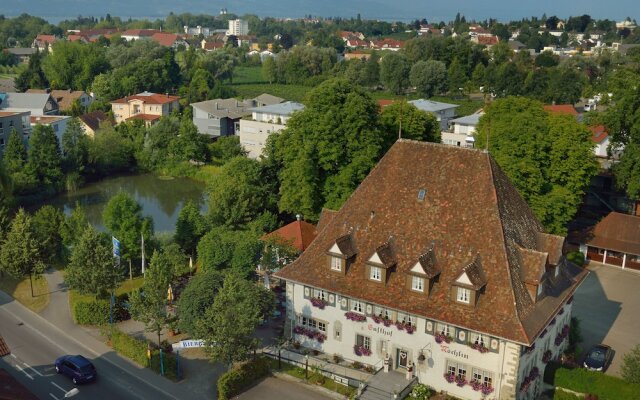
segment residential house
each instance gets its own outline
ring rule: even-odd
[[[426,35],[437,36],[442,36],[443,34],[443,29],[437,28],[432,25],[428,24],[429,25],[421,24],[417,34],[420,36]]]
[[[618,266],[624,269],[628,268],[636,270],[640,270],[640,216],[624,214],[616,212],[611,212],[594,227],[583,233],[580,242],[580,251],[584,254],[586,259],[595,261],[610,265]]]
[[[604,125],[597,125],[595,126],[590,126],[589,128],[592,133],[591,141],[595,144],[594,150],[594,154],[598,157],[605,158],[609,158],[609,148],[611,143],[609,133]],[[611,149],[612,152],[611,157],[614,159],[618,159],[623,151],[623,147],[618,149]]]
[[[28,63],[28,62],[30,58],[37,50],[36,48],[9,48],[4,50],[13,55],[18,59],[20,63]]]
[[[517,40],[512,40],[510,39],[507,43],[510,49],[515,52],[523,51],[527,51],[527,49],[526,45],[521,42]]]
[[[162,46],[176,48],[181,45],[185,47],[189,47],[189,45],[182,35],[178,35],[173,33],[158,32],[150,36],[150,40],[154,41]]]
[[[345,31],[341,31],[339,34],[340,38],[345,42],[346,42],[351,39],[355,39],[364,40],[365,38],[364,34],[360,32]]]
[[[355,38],[351,38],[353,39],[348,39],[345,43],[345,47],[352,49],[359,48],[368,48],[370,44],[368,41]]]
[[[76,34],[86,38],[91,42],[96,42],[100,37],[111,38],[115,34],[116,34],[120,31],[116,28],[102,28],[98,29],[94,29],[80,30],[73,32]]]
[[[397,141],[324,227],[300,257],[273,275],[286,282],[286,308],[285,335],[306,350],[339,355],[372,367],[387,376],[385,380],[407,387],[414,377],[421,383],[460,399],[481,400],[488,394],[495,399],[538,399],[544,387],[542,376],[547,361],[559,357],[566,348],[574,293],[589,272],[568,262],[563,255],[564,237],[544,233],[543,226],[491,155],[484,151],[402,139]],[[376,389],[377,398],[393,398],[394,386]]]
[[[68,123],[72,118],[69,116],[56,115],[44,116],[35,116],[31,115],[30,118],[30,124],[32,129],[39,125],[51,127],[58,140],[58,144],[62,144],[62,136],[66,129]]]
[[[446,103],[422,99],[414,100],[409,102],[418,108],[418,109],[434,115],[440,124],[441,131],[445,131],[448,127],[449,121],[455,117],[455,109],[460,106],[454,104],[450,104]]]
[[[264,93],[254,98],[249,100],[248,101],[251,107],[260,107],[277,104],[285,102],[286,101],[282,98],[265,93]]]
[[[449,122],[450,126],[448,130],[441,132],[442,143],[460,147],[474,147],[475,143],[475,132],[480,118],[484,113],[481,111],[470,115],[450,120]]]
[[[32,43],[31,48],[37,49],[41,51],[45,51],[49,52],[53,50],[51,46],[60,39],[53,35],[41,35],[37,35]]]
[[[260,239],[266,243],[275,242],[275,250],[273,253],[269,252],[273,258],[271,265],[282,266],[287,264],[294,260],[288,259],[289,252],[285,255],[281,253],[280,249],[283,245],[296,251],[298,255],[305,251],[317,235],[316,226],[303,220],[301,215],[297,214],[296,220],[264,236]],[[258,265],[258,273],[265,271],[263,262]],[[269,272],[276,272],[280,268],[275,268]]]
[[[248,20],[237,19],[233,20],[228,20],[228,27],[227,36],[241,36],[248,35],[249,31]]]
[[[154,34],[158,33],[162,33],[162,31],[154,29],[130,29],[122,32],[121,37],[127,41],[137,40],[144,39],[150,39]]]
[[[70,112],[72,107],[73,102],[77,100],[82,107],[88,108],[94,100],[92,96],[81,90],[75,91],[70,89],[66,90],[35,89],[28,89],[26,93],[37,93],[44,94],[49,93],[57,101],[60,112]]]
[[[288,121],[293,114],[298,111],[305,109],[303,105],[296,102],[288,101],[282,103],[263,106],[250,109],[251,113],[251,119],[246,118],[240,119],[238,133],[241,145],[247,153],[248,157],[256,159],[262,155],[267,139],[270,135],[278,132],[285,128]]]
[[[80,124],[83,130],[88,137],[94,138],[96,131],[100,128],[102,124],[107,123],[114,127],[115,123],[115,120],[102,111],[99,110],[84,114],[79,117]]]
[[[498,43],[499,43],[499,39],[497,36],[493,35],[475,35],[477,36],[472,36],[470,40],[475,43],[486,46],[488,48],[490,48]]]
[[[67,34],[66,39],[67,41],[72,42],[76,42],[85,43],[83,44],[89,43],[89,39],[86,37],[82,35],[78,34]]]
[[[115,120],[117,124],[127,120],[132,120],[136,119],[144,121],[146,126],[150,126],[159,120],[163,116],[169,116],[173,110],[179,109],[179,96],[167,95],[145,92],[132,96],[128,96],[111,102],[112,110]]]
[[[49,93],[28,93],[2,92],[0,95],[0,111],[15,111],[19,112],[24,111],[29,111],[31,116],[58,115],[59,113],[59,106],[56,100]]]
[[[206,51],[213,51],[221,49],[223,49],[225,45],[225,41],[219,40],[204,39],[200,42],[201,44],[201,48]]]
[[[405,42],[389,38],[384,38],[386,39],[371,41],[370,40],[369,47],[376,50],[383,50],[398,51],[404,47],[404,43]]]
[[[0,153],[3,151],[7,144],[11,133],[14,129],[23,139],[26,143],[31,132],[31,128],[29,120],[30,118],[30,111],[4,111],[0,110]]]
[[[543,107],[546,112],[553,114],[564,115],[568,115],[572,116],[576,118],[576,120],[581,121],[582,117],[575,108],[572,104],[554,104],[550,105],[544,105]]]
[[[203,37],[207,37],[213,34],[215,29],[207,27],[203,27],[198,25],[199,26],[194,27],[184,26],[184,33],[188,35],[197,36],[202,35]]]

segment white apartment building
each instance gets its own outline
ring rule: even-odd
[[[236,19],[228,21],[229,27],[227,34],[228,36],[232,35],[237,36],[245,36],[249,34],[248,20]]]
[[[296,102],[289,101],[281,103],[269,105],[250,109],[252,113],[251,119],[245,118],[239,120],[239,134],[240,142],[247,153],[248,157],[256,159],[262,155],[267,139],[271,134],[276,133],[285,128],[288,121],[294,112],[304,109],[304,105]]]
[[[418,381],[462,399],[537,399],[542,391],[542,376],[546,362],[559,356],[567,346],[573,294],[588,272],[566,261],[562,253],[565,238],[545,233],[528,206],[490,155],[482,151],[400,139],[388,152],[338,212],[322,212],[319,224],[323,226],[316,238],[299,258],[274,275],[286,281],[287,317],[285,332],[304,347],[369,365],[384,375],[383,365],[416,376]]]
[[[409,102],[418,108],[418,109],[434,115],[440,124],[441,131],[445,131],[448,127],[449,121],[455,117],[455,110],[459,105],[444,103],[430,100],[420,99],[418,100],[414,100]]]
[[[466,116],[450,120],[449,123],[450,125],[448,130],[441,132],[442,143],[449,145],[461,147],[475,147],[475,132],[480,118],[484,113],[481,111],[476,113]]]

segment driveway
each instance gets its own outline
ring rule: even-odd
[[[606,374],[620,376],[623,356],[632,349],[635,345],[640,343],[640,319],[637,312],[640,307],[640,273],[615,267],[607,266],[591,261],[588,268],[591,273],[576,292],[573,310],[573,316],[578,317],[581,323],[581,328],[584,341],[580,346],[584,352],[588,351],[593,344],[603,343],[611,346],[615,351],[613,361]]]
[[[315,391],[310,389],[305,385],[300,383],[287,381],[271,377],[267,377],[255,386],[235,398],[245,400],[298,400],[302,399],[309,400],[324,400],[331,399],[331,397],[327,397]]]

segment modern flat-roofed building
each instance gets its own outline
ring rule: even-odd
[[[29,122],[30,116],[30,112],[26,111],[19,112],[15,111],[0,111],[0,153],[4,151],[8,142],[11,132],[15,129],[18,134],[22,137],[25,142],[27,141],[31,131],[31,127]]]
[[[409,102],[418,108],[418,109],[434,115],[440,124],[441,131],[447,130],[449,121],[455,117],[455,110],[459,105],[444,103],[430,100],[420,99],[418,100],[414,100]]]

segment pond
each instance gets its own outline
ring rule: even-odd
[[[205,193],[205,184],[186,178],[174,178],[158,177],[152,174],[141,174],[115,177],[89,184],[74,192],[66,193],[46,201],[42,205],[52,205],[61,209],[68,216],[77,203],[83,207],[90,223],[98,229],[103,230],[102,213],[107,202],[121,190],[131,195],[141,206],[143,215],[153,218],[155,232],[174,232],[177,219],[180,211],[187,201],[191,200],[198,204],[202,212],[206,212],[207,208]]]

